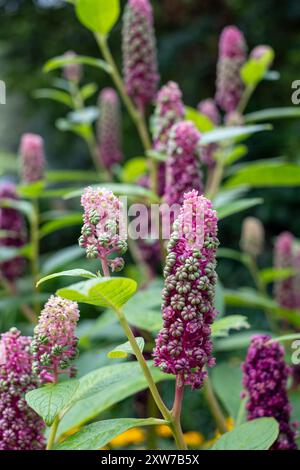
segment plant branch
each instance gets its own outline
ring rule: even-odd
[[[52,449],[55,442],[55,439],[59,423],[60,421],[59,416],[58,414],[55,418],[53,423],[50,429],[50,432],[46,448],[46,450],[50,450]]]
[[[203,392],[212,415],[214,418],[218,428],[219,432],[222,434],[226,433],[228,430],[225,418],[221,408],[215,395],[213,389],[209,376],[208,375],[203,387]]]

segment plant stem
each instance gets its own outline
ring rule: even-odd
[[[209,376],[208,375],[203,387],[203,392],[212,414],[218,427],[219,432],[222,434],[226,433],[228,430],[226,423],[226,421],[223,413],[215,395],[213,389]]]
[[[245,89],[237,108],[237,111],[242,114],[243,114],[244,111],[249,101],[251,96],[255,89],[256,88],[252,85],[248,85]]]
[[[33,281],[33,292],[37,292],[36,285],[39,279],[39,208],[38,199],[33,199],[33,206],[34,210],[30,222],[30,232],[31,230],[30,239],[32,248],[31,259],[31,269]],[[38,313],[40,309],[40,304],[38,299],[36,299],[35,304],[35,312]]]
[[[58,414],[55,418],[50,430],[50,432],[46,448],[46,450],[51,450],[55,442],[55,439],[59,423],[60,421],[59,416]]]
[[[104,256],[102,259],[101,257],[101,264],[104,277],[110,277],[110,273],[108,265],[107,260]]]
[[[209,188],[207,192],[207,198],[211,200],[213,200],[217,193],[219,189],[222,180],[224,169],[224,162],[219,159],[218,159],[215,167],[213,172],[211,176],[211,180]]]
[[[181,379],[177,376],[176,375],[175,396],[173,407],[172,410],[172,415],[174,419],[174,424],[176,431],[176,439],[177,445],[178,447],[186,450],[187,448],[183,435],[181,425],[181,419],[180,421],[181,415],[182,404],[184,393],[184,386],[181,382]]]

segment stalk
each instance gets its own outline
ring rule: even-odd
[[[55,442],[55,439],[59,423],[60,421],[59,416],[58,414],[55,418],[50,430],[50,432],[46,448],[46,450],[52,450],[53,446]]]
[[[215,396],[211,382],[209,377],[207,375],[207,379],[206,379],[203,387],[203,391],[208,405],[217,425],[219,432],[222,434],[226,433],[228,430],[226,423],[226,421],[220,406]]]
[[[37,290],[36,285],[39,279],[39,208],[38,199],[34,199],[33,202],[34,209],[30,221],[30,239],[32,248],[31,259],[31,268],[33,283],[33,291],[36,292]],[[40,309],[40,304],[38,299],[36,299],[35,304],[35,310],[37,314]]]

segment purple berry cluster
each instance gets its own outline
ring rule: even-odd
[[[217,85],[216,100],[217,104],[227,113],[229,113],[236,110],[242,95],[244,87],[240,74],[240,70],[246,59],[246,43],[242,32],[234,26],[227,26],[221,33],[219,45],[219,58],[217,68],[217,78],[216,87]]]
[[[113,166],[121,161],[123,157],[121,149],[120,109],[120,105],[118,96],[114,89],[110,88],[106,88],[101,91],[99,98],[100,115],[97,128],[99,147],[99,154],[101,163],[109,170],[111,170]]]
[[[27,235],[26,232],[25,222],[21,213],[17,209],[0,207],[0,230],[8,233],[0,236],[0,246],[10,248],[20,248],[25,244]],[[5,279],[11,282],[20,277],[24,271],[25,261],[23,257],[18,256],[0,263],[0,273]],[[15,185],[11,183],[2,183],[0,186],[0,200],[7,199],[18,200],[18,198]]]
[[[41,136],[35,134],[27,133],[22,136],[20,146],[19,152],[20,156],[20,165],[21,179],[24,184],[27,184],[42,180],[44,176],[45,164],[44,142]]]
[[[199,196],[195,190],[184,195],[184,201],[179,215],[173,226],[174,230],[168,244],[166,262],[164,273],[165,281],[162,295],[163,299],[162,307],[163,327],[157,337],[154,352],[154,362],[163,372],[176,375],[182,384],[186,384],[194,388],[200,388],[207,374],[205,367],[214,365],[215,361],[212,357],[211,326],[217,313],[214,307],[215,286],[217,277],[215,269],[216,265],[216,251],[218,246],[217,229],[217,217],[210,201],[203,196]],[[198,241],[198,236],[202,231],[202,237]]]
[[[77,355],[77,347],[78,339],[75,335],[75,331],[79,317],[79,312],[77,303],[55,296],[51,296],[42,311],[37,325],[34,330],[34,336],[31,345],[31,352],[33,356],[33,362],[32,367],[33,373],[38,375],[42,383],[52,382],[56,383],[60,374],[67,374],[71,377],[76,376],[76,370],[72,363]]]
[[[6,333],[2,334],[0,344],[0,450],[43,450],[45,446],[44,436],[43,435],[44,425],[42,420],[27,404],[25,398],[25,394],[38,386],[36,378],[32,375],[31,364],[30,346],[31,338],[22,336],[16,328],[13,328]]]
[[[284,348],[277,342],[269,342],[271,337],[267,335],[256,335],[252,337],[245,361],[242,366],[243,374],[243,385],[245,389],[243,395],[248,397],[247,408],[248,416],[248,420],[264,417],[273,417],[278,421],[280,430],[279,436],[272,448],[275,450],[290,450],[297,449],[295,441],[296,436],[295,425],[290,422],[291,406],[289,402],[286,389],[289,376],[291,371],[284,360]]]
[[[111,191],[104,188],[97,188],[87,187],[84,192],[81,201],[84,211],[83,219],[84,223],[81,231],[82,235],[79,239],[79,243],[81,247],[85,248],[87,257],[91,259],[96,259],[105,260],[112,271],[119,271],[123,269],[124,265],[124,261],[122,257],[127,250],[127,243],[121,236],[123,220],[122,203]],[[113,259],[107,259],[112,254],[118,256]]]
[[[145,106],[149,103],[154,100],[157,90],[159,79],[157,68],[156,45],[153,24],[153,17],[152,8],[149,0],[128,0],[124,13],[123,24],[123,60],[125,87],[128,93],[140,110],[144,111]]]

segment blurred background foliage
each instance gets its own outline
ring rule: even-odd
[[[202,99],[214,94],[219,33],[225,25],[235,24],[242,29],[247,39],[249,50],[258,44],[265,43],[271,45],[276,53],[274,68],[280,72],[280,79],[276,81],[265,81],[260,84],[246,111],[252,111],[264,108],[291,105],[291,82],[299,78],[300,70],[300,4],[298,0],[289,0],[282,2],[271,0],[245,2],[241,0],[153,0],[161,77],[161,84],[171,79],[178,82],[183,91],[185,103],[194,107]],[[90,160],[87,150],[79,138],[70,133],[62,133],[55,128],[55,120],[66,113],[64,106],[51,101],[34,99],[32,92],[38,88],[48,87],[57,73],[43,74],[42,65],[50,58],[71,49],[78,53],[98,57],[99,53],[92,34],[77,22],[72,6],[60,0],[0,0],[1,23],[0,34],[0,77],[7,84],[7,104],[0,107],[0,149],[16,152],[21,134],[28,131],[39,133],[45,138],[48,163],[50,168],[90,168]],[[264,204],[248,211],[262,220],[266,229],[267,249],[264,253],[266,266],[271,264],[271,253],[274,237],[283,230],[289,229],[297,236],[300,232],[300,221],[298,215],[300,190],[296,188],[253,190],[251,196],[262,195],[265,200]],[[248,160],[283,156],[289,161],[300,161],[300,120],[275,120],[273,132],[261,133],[250,138]],[[240,234],[241,220],[248,213],[244,212],[222,220],[220,235],[222,245],[237,248]],[[129,117],[124,111],[123,129],[124,147],[126,159],[141,154],[140,143]],[[220,277],[227,280],[228,287],[248,283],[247,274],[236,265],[228,261],[219,264]],[[96,82],[100,90],[111,83],[109,77],[99,70],[87,66],[84,79],[85,83]],[[112,50],[121,68],[121,24],[120,20],[109,38]],[[62,239],[58,233],[55,239],[48,238],[47,243],[54,247]],[[63,242],[67,246],[69,241],[67,232]],[[95,97],[91,97],[89,104],[95,104]]]

